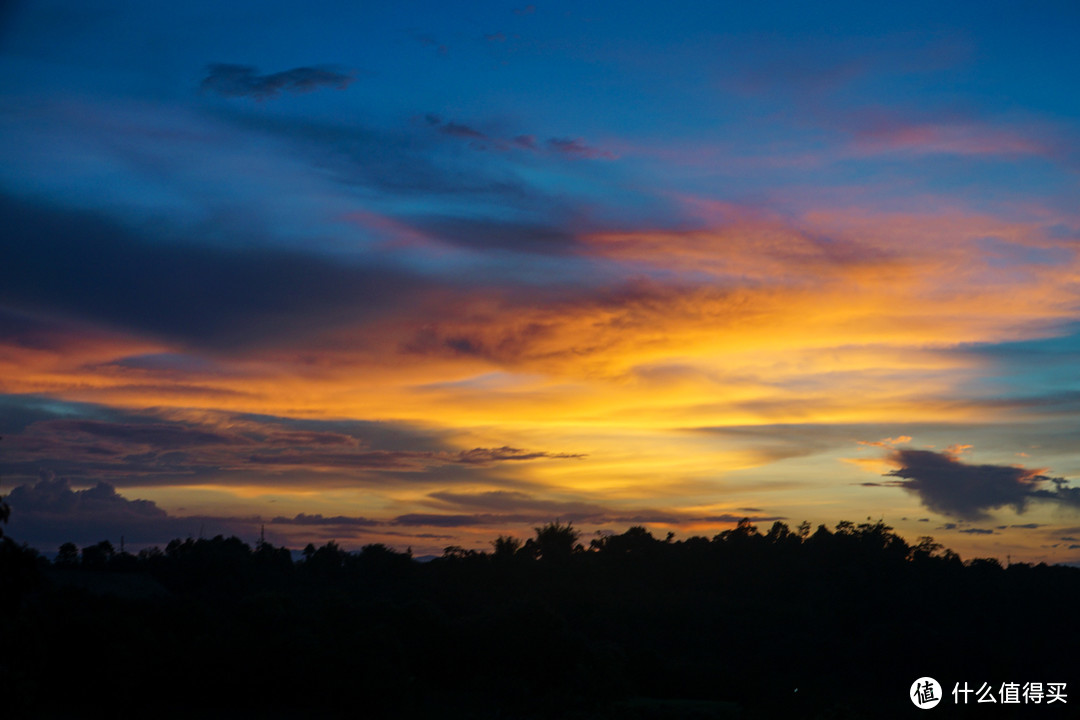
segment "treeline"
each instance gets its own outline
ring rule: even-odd
[[[13,711],[61,717],[100,702],[113,714],[234,716],[307,717],[312,716],[566,718],[887,717],[919,713],[906,694],[916,677],[935,676],[949,691],[953,683],[1068,682],[1080,669],[1071,641],[1080,636],[1074,603],[1080,595],[1080,570],[1068,567],[967,561],[926,537],[911,545],[881,522],[792,529],[779,521],[763,532],[747,520],[713,538],[659,539],[641,526],[584,543],[571,524],[549,523],[526,540],[499,536],[488,553],[452,547],[427,564],[377,543],[350,554],[334,543],[308,547],[296,562],[288,549],[231,538],[173,540],[165,547],[125,554],[106,542],[82,548],[66,543],[52,563],[5,537],[0,543],[4,630],[0,644],[0,699]],[[1030,716],[1032,707],[951,707],[952,716]],[[1061,715],[1060,704],[1038,708],[1041,717]]]

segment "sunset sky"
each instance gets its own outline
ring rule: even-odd
[[[262,3],[24,2],[0,10],[0,480],[13,512],[6,533],[44,551],[124,537],[129,549],[218,532],[298,547],[334,539],[350,550],[375,541],[426,555],[453,544],[485,550],[499,533],[525,537],[547,520],[573,521],[585,539],[643,524],[659,536],[714,535],[746,516],[760,525],[883,520],[911,541],[928,534],[966,557],[1080,563],[1080,7],[1077,3],[558,3]]]

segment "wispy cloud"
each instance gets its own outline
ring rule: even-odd
[[[472,142],[477,149],[493,149],[501,151],[524,150],[536,153],[544,152],[550,156],[574,159],[601,160],[615,160],[618,156],[613,152],[588,145],[582,138],[562,137],[550,137],[541,144],[533,134],[521,134],[511,137],[490,135],[466,124],[444,120],[438,115],[431,113],[425,115],[425,122],[443,134]]]
[[[327,473],[353,474],[353,482],[361,482],[356,473],[410,473],[449,478],[441,469],[458,468],[479,480],[487,469],[502,464],[583,459],[583,454],[524,449],[508,446],[456,449],[430,434],[401,425],[355,422],[306,423],[287,418],[257,417],[223,413],[180,414],[169,417],[151,412],[103,411],[104,419],[65,419],[65,408],[53,404],[51,410],[12,400],[10,409],[26,414],[22,423],[12,425],[6,436],[0,471],[9,477],[27,479],[47,471],[82,483],[104,481],[124,485],[176,485],[270,483],[281,473],[308,474],[311,482],[324,482]]]
[[[605,159],[609,160],[617,158],[614,153],[589,146],[580,138],[567,138],[550,138],[546,144],[548,148],[557,153],[568,157],[588,159]]]
[[[982,155],[1048,155],[1051,149],[1043,142],[1015,130],[995,128],[989,125],[973,122],[942,122],[908,123],[883,121],[858,129],[854,138],[854,151],[861,155],[900,153],[919,155],[942,154],[975,156]]]
[[[447,55],[449,52],[449,46],[441,41],[434,35],[427,33],[417,33],[412,36],[415,41],[426,47],[435,48],[439,55]]]
[[[283,92],[298,94],[312,92],[322,88],[345,90],[355,79],[355,75],[327,67],[300,67],[269,74],[259,74],[255,67],[245,65],[225,64],[211,64],[208,68],[206,77],[201,82],[202,90],[228,97],[250,97],[261,101],[276,97]]]

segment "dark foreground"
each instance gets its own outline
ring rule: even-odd
[[[711,539],[658,540],[640,527],[582,548],[572,527],[551,523],[525,544],[503,537],[487,555],[449,548],[443,557],[425,564],[376,544],[350,555],[330,542],[294,564],[288,551],[265,544],[251,548],[235,538],[171,542],[166,550],[121,555],[105,543],[78,551],[69,545],[52,564],[5,537],[0,545],[0,714],[6,717],[233,717],[612,718],[837,718],[924,717],[907,696],[914,679],[930,675],[942,684],[944,698],[929,717],[1071,717],[1080,705],[1080,569],[967,562],[925,539],[913,547],[881,523],[794,532],[779,522],[763,534],[746,522]],[[1033,694],[1005,704],[1011,685],[1065,683],[1063,701]],[[954,701],[955,684],[977,691],[985,682],[997,702]]]

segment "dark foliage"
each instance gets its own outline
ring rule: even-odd
[[[308,548],[295,564],[287,550],[259,542],[254,549],[236,538],[186,539],[131,555],[102,542],[81,550],[65,543],[53,565],[7,538],[0,542],[5,652],[0,661],[0,694],[11,713],[61,717],[81,715],[89,699],[118,716],[179,717],[214,707],[221,717],[268,715],[272,717],[609,718],[824,718],[918,716],[905,694],[913,679],[929,674],[951,688],[953,682],[1068,682],[1080,672],[1070,641],[1080,630],[1072,607],[1080,593],[1080,569],[962,560],[927,537],[912,546],[880,522],[792,530],[780,521],[764,532],[745,520],[712,538],[658,539],[643,527],[595,539],[586,550],[572,526],[551,522],[526,541],[500,536],[490,554],[451,547],[438,559],[423,564],[380,544],[349,553],[334,543]],[[1032,708],[971,706],[949,707],[951,717],[1023,716]],[[1039,718],[1069,715],[1071,704],[1039,707]]]

